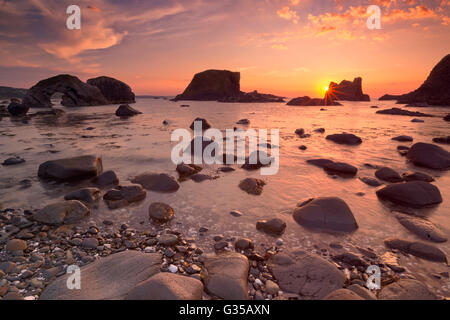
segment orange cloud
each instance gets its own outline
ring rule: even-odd
[[[278,16],[281,18],[291,21],[295,24],[296,24],[299,22],[299,18],[296,12],[290,9],[290,7],[286,6],[283,7],[277,11]]]

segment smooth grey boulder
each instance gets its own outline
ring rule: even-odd
[[[92,177],[97,175],[102,172],[102,158],[92,155],[87,155],[85,156],[81,156],[47,161],[39,166],[38,175],[40,178],[55,180],[59,181],[76,180]]]
[[[230,252],[223,252],[216,254],[211,254],[207,255],[204,264],[204,268],[202,269],[201,276],[204,281],[206,291],[213,295],[226,300],[248,300],[248,282],[249,263],[247,257],[238,253]]]
[[[352,212],[346,203],[341,199],[334,197],[327,197],[325,198],[315,198],[308,202],[306,202],[294,210],[293,217],[296,222],[304,227],[321,229],[325,231],[338,232],[351,232],[357,229],[358,225],[354,217]]]
[[[382,288],[382,289],[378,296],[378,300],[436,300],[435,294],[428,289],[426,285],[416,280],[412,279],[401,279],[398,281],[390,284]]]
[[[377,191],[376,193],[379,198],[383,200],[387,200],[395,204],[416,208],[421,208],[436,205],[442,202],[442,197],[438,188],[430,183],[421,181],[413,181],[411,182],[392,184],[387,186]]]
[[[332,292],[322,299],[325,300],[365,300],[365,299],[353,291],[352,290],[344,289],[339,289]]]
[[[67,280],[72,274],[65,275],[56,279],[45,289],[40,297],[41,300],[122,300],[142,282],[159,273],[162,257],[160,253],[146,254],[135,251],[124,251],[98,260],[81,268],[81,290],[71,290],[67,288]]]
[[[89,215],[90,211],[82,202],[75,200],[65,201],[51,204],[36,212],[32,216],[33,220],[46,224],[51,225],[72,224],[77,222]]]
[[[163,174],[151,173],[144,173],[139,175],[132,180],[132,182],[138,184],[142,185],[146,189],[152,191],[166,193],[170,193],[175,192],[179,189],[180,185],[175,178],[167,174],[161,173]]]
[[[437,242],[445,242],[448,240],[446,236],[443,231],[439,229],[439,228],[429,221],[424,219],[412,216],[399,213],[396,216],[398,220],[404,227],[420,237],[426,240]]]
[[[203,290],[203,285],[201,281],[195,278],[166,272],[164,273],[158,273],[147,280],[143,281],[127,294],[126,300],[171,300],[169,301],[178,300],[202,300]]]
[[[64,199],[67,200],[78,200],[85,203],[93,203],[98,200],[99,200],[101,196],[101,192],[99,189],[95,188],[85,188],[70,193],[65,196]]]
[[[407,155],[408,160],[410,160],[414,165],[428,168],[438,170],[448,170],[450,167],[450,153],[439,146],[431,144],[423,143],[415,143],[410,149]]]
[[[386,167],[382,167],[375,172],[375,176],[379,179],[383,181],[385,181],[393,183],[402,182],[403,180],[403,178],[394,170],[390,168]]]
[[[299,295],[301,299],[308,300],[314,300],[321,299],[335,290],[342,288],[346,279],[344,273],[338,270],[336,266],[319,256],[302,251],[295,251],[288,254],[283,253],[279,253],[272,257],[268,262],[269,268],[277,280],[280,288],[283,292],[295,293]]]
[[[410,254],[423,259],[436,262],[443,262],[447,263],[447,258],[444,252],[440,249],[432,245],[420,242],[415,242],[399,239],[386,239],[384,242],[387,247],[391,249],[396,249],[408,254]]]

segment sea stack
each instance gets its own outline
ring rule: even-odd
[[[332,82],[329,85],[328,90],[325,96],[325,98],[329,97],[329,100],[348,101],[370,101],[369,95],[363,93],[362,88],[362,77],[358,77],[353,80],[353,82],[346,80],[344,80],[339,84]]]

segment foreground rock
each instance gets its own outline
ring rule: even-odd
[[[380,199],[389,201],[395,204],[416,208],[421,208],[436,205],[442,202],[442,198],[439,189],[435,186],[429,183],[422,181],[414,181],[410,182],[389,185],[376,192],[377,195]]]
[[[386,239],[384,242],[387,247],[391,249],[399,250],[407,254],[410,254],[423,259],[436,262],[442,262],[447,263],[447,258],[444,252],[440,249],[431,245],[425,243],[419,242],[413,242],[405,240],[399,239]]]
[[[411,111],[398,108],[392,108],[390,109],[380,110],[375,113],[380,114],[395,115],[404,116],[423,117],[433,117],[432,115],[419,112]]]
[[[419,181],[432,182],[436,180],[431,176],[427,174],[420,172],[407,172],[403,174],[402,175],[402,179],[403,177],[404,181]]]
[[[438,170],[448,170],[450,167],[450,153],[440,147],[436,145],[424,143],[415,143],[410,149],[407,155],[408,160],[410,160],[414,165],[428,168]]]
[[[358,225],[354,217],[352,212],[346,203],[341,199],[333,197],[329,197],[327,198],[319,198],[311,199],[301,204],[294,210],[293,217],[296,222],[304,227],[321,229],[326,231],[337,232],[351,232],[357,229]]]
[[[441,137],[433,138],[433,142],[443,144],[450,144],[450,136],[446,136],[448,137]]]
[[[104,172],[93,179],[92,178],[92,183],[93,183],[102,188],[105,187],[113,185],[117,185],[119,183],[119,179],[114,171],[110,170],[105,172]]]
[[[115,114],[119,117],[128,117],[135,116],[143,113],[131,107],[127,104],[123,104],[125,105],[120,105]]]
[[[63,74],[40,81],[35,85],[29,89],[26,95],[23,99],[23,103],[31,108],[48,108],[52,107],[51,98],[54,93],[63,93],[61,104],[68,107],[93,106],[96,105],[104,105],[109,103],[98,88],[83,82],[76,77],[67,74]]]
[[[378,296],[378,300],[436,300],[435,294],[430,291],[425,284],[413,279],[401,279],[398,281],[390,284],[382,288],[382,289]]]
[[[357,174],[358,170],[357,168],[353,166],[346,163],[338,162],[330,162],[332,163],[328,163],[323,166],[324,170],[329,174],[336,174],[344,178],[353,177]]]
[[[424,219],[412,216],[403,214],[397,214],[396,216],[398,220],[404,227],[420,237],[427,240],[440,243],[441,242],[446,242],[447,238],[443,231],[441,230],[429,221]]]
[[[170,193],[175,192],[179,189],[180,185],[175,178],[167,174],[161,173],[163,174],[151,173],[143,173],[132,180],[132,183],[140,184],[146,189],[152,191],[166,193]]]
[[[332,292],[325,297],[324,296],[324,300],[365,300],[364,298],[352,291],[347,289],[339,289],[337,290]]]
[[[39,166],[38,176],[42,178],[61,181],[72,180],[77,180],[97,176],[102,170],[102,161],[101,157],[90,155],[83,156],[47,161]]]
[[[219,254],[213,254],[207,255],[204,264],[205,269],[202,269],[201,276],[204,281],[206,291],[212,295],[227,300],[246,300],[249,298],[247,280],[249,269],[249,263],[247,258],[243,255],[236,253],[228,252],[224,252]]]
[[[203,170],[203,168],[194,164],[186,164],[182,163],[182,164],[177,165],[176,170],[179,174],[179,179],[181,180],[185,180],[197,173],[198,173]]]
[[[416,90],[402,96],[398,99],[398,103],[412,104],[425,103],[429,105],[450,106],[450,89],[448,84],[450,83],[450,54],[448,54],[435,66],[423,84]]]
[[[333,264],[318,256],[307,253],[303,251],[295,251],[288,254],[280,253],[274,256],[267,262],[270,270],[278,281],[279,286],[282,291],[297,294],[304,300],[313,300],[322,299],[330,293],[343,287],[345,280],[345,275]]]
[[[40,298],[42,300],[120,300],[124,299],[141,283],[159,272],[161,261],[161,255],[156,253],[150,254],[145,254],[135,251],[124,251],[99,260],[81,268],[82,281],[81,290],[69,290],[67,287],[67,281],[70,274],[58,278],[54,281],[45,289]]]
[[[121,208],[127,206],[132,203],[141,201],[146,198],[146,192],[141,185],[135,184],[135,185],[131,184],[129,185],[117,186],[107,192],[103,197],[104,200],[109,208],[110,209],[116,209]]]
[[[168,221],[172,219],[174,215],[174,209],[168,205],[164,203],[156,202],[157,203],[152,203],[149,208],[149,215],[150,219],[155,220],[158,222],[162,222],[163,223]]]
[[[108,102],[110,104],[135,103],[135,96],[130,87],[125,83],[113,78],[103,76],[87,80],[87,84],[97,87],[101,92]]]
[[[131,300],[202,300],[203,290],[203,285],[200,280],[190,277],[164,272],[166,273],[158,273],[147,280],[142,282],[127,295],[126,299]]]
[[[240,182],[239,187],[242,190],[252,195],[261,195],[264,187],[265,183],[263,180],[254,178],[246,178]]]
[[[325,138],[339,144],[350,145],[358,145],[362,143],[362,139],[356,136],[356,135],[345,133],[341,133],[343,134],[335,134],[329,135]]]
[[[362,88],[362,77],[358,77],[353,80],[353,82],[346,80],[341,81],[339,84],[332,82],[329,84],[328,89],[326,96],[339,101],[370,101],[369,95],[363,93]]]
[[[375,172],[375,176],[379,179],[385,181],[393,183],[402,182],[403,180],[403,178],[394,170],[390,168],[386,167],[382,167]]]
[[[13,116],[22,116],[26,115],[29,110],[29,106],[27,106],[27,105],[15,102],[11,102],[8,106],[7,111],[8,109],[9,114],[10,114]]]
[[[38,211],[32,215],[33,220],[45,224],[51,225],[72,224],[78,222],[85,217],[89,215],[90,210],[82,203],[76,200],[71,200],[69,201],[60,202],[49,205]]]
[[[286,223],[282,220],[278,218],[273,218],[275,219],[267,220],[261,220],[256,223],[256,228],[259,230],[269,234],[276,235],[282,235],[284,232],[286,228]]]
[[[95,188],[85,188],[70,193],[65,196],[64,199],[67,200],[77,200],[88,204],[93,203],[100,199],[101,195],[101,191],[99,189]]]
[[[287,103],[287,105],[292,106],[341,106],[343,105],[338,102],[334,101],[333,99],[329,99],[311,98],[308,96],[306,96],[302,97],[294,98]]]

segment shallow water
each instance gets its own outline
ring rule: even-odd
[[[175,143],[170,142],[171,131],[178,128],[187,128],[196,117],[206,118],[216,128],[223,130],[235,127],[238,119],[250,118],[249,128],[280,129],[280,170],[275,176],[260,176],[258,171],[247,172],[241,169],[231,173],[217,173],[218,165],[206,166],[203,172],[218,175],[218,179],[197,183],[190,181],[183,182],[179,191],[172,194],[148,193],[144,202],[110,212],[102,201],[93,210],[87,224],[95,222],[99,225],[106,219],[128,223],[139,229],[149,226],[147,207],[155,201],[169,203],[176,211],[175,225],[188,236],[197,238],[199,245],[207,249],[211,249],[212,235],[223,234],[227,237],[249,237],[268,246],[273,245],[276,239],[256,231],[255,224],[258,219],[279,216],[287,222],[288,226],[283,238],[286,247],[307,249],[313,251],[328,247],[329,242],[340,242],[347,248],[357,245],[365,248],[370,247],[380,254],[387,251],[383,244],[384,238],[393,237],[420,240],[401,226],[390,212],[391,208],[378,200],[375,194],[376,188],[367,186],[356,177],[352,179],[334,178],[326,174],[322,169],[306,164],[306,159],[327,158],[352,164],[359,169],[358,176],[373,176],[375,170],[363,165],[367,163],[392,167],[400,173],[412,170],[421,171],[433,175],[444,199],[443,203],[434,208],[414,211],[441,226],[450,238],[450,177],[448,173],[418,168],[406,163],[406,159],[398,154],[396,146],[413,144],[394,142],[391,138],[400,135],[411,135],[415,142],[431,142],[433,137],[450,135],[449,124],[441,118],[450,111],[444,108],[408,108],[440,116],[433,118],[423,118],[425,123],[411,123],[412,117],[380,115],[369,106],[378,105],[381,109],[399,106],[390,101],[356,102],[344,102],[342,107],[326,107],[326,112],[317,107],[290,107],[283,104],[233,104],[209,102],[188,102],[190,108],[181,108],[180,104],[161,99],[139,99],[133,107],[145,113],[127,120],[118,118],[113,114],[118,106],[107,106],[64,109],[67,113],[58,119],[51,117],[35,117],[26,124],[6,118],[0,121],[0,160],[16,155],[25,158],[27,163],[10,167],[0,167],[0,200],[4,207],[40,208],[59,199],[69,192],[78,189],[81,185],[55,184],[40,181],[37,177],[38,165],[47,160],[86,154],[102,155],[104,170],[115,170],[122,183],[145,171],[164,172],[177,176],[170,154]],[[320,196],[336,196],[345,200],[352,210],[360,227],[352,234],[336,235],[310,231],[296,224],[290,214],[300,200]],[[449,270],[444,264],[431,263],[412,257],[402,257],[401,264],[410,272],[443,295],[450,296],[450,283],[448,279],[435,280],[430,274]],[[261,196],[249,195],[239,189],[238,184],[244,177],[256,177],[268,182]],[[357,147],[339,145],[325,139],[326,134],[352,132],[363,139],[363,143]],[[294,134],[296,128],[303,128],[312,136],[303,140]],[[245,214],[239,219],[228,214],[233,208]],[[32,187],[22,189],[20,180],[31,179]],[[449,242],[436,245],[449,255],[450,246]],[[206,236],[198,236],[198,227],[206,227],[210,230]],[[325,134],[312,132],[319,127],[325,128]],[[297,148],[304,144],[309,148],[304,152]],[[162,125],[163,120],[169,120],[169,126]],[[450,150],[449,146],[441,145],[445,149]]]

